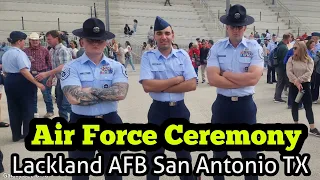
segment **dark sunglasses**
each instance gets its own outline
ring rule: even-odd
[[[237,29],[241,30],[242,28],[243,30],[244,26],[230,26],[230,27],[232,30]]]
[[[88,43],[92,44],[95,43],[102,44],[100,43],[107,42],[105,40],[101,40],[91,39],[86,39]]]

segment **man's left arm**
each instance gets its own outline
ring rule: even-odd
[[[165,90],[164,91],[164,92],[171,93],[180,93],[192,91],[196,90],[197,85],[196,84],[196,78],[197,76],[191,62],[189,55],[185,52],[184,55],[185,55],[184,62],[184,70],[183,75],[185,79],[185,81],[169,88]]]
[[[126,98],[129,86],[128,82],[128,78],[125,67],[119,63],[116,63],[116,65],[114,71],[114,78],[112,81],[112,86],[109,88],[91,88],[91,94],[103,101],[116,101],[123,100]]]
[[[254,53],[253,51],[253,56],[249,67],[247,72],[242,73],[224,72],[222,76],[233,82],[241,86],[255,86],[258,82],[260,79],[263,72],[263,66],[264,62],[263,57],[263,50],[261,46],[257,46],[259,47],[256,47]]]

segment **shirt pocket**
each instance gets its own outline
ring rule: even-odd
[[[178,62],[174,64],[173,63],[173,67],[174,75],[177,76],[183,76],[183,74],[185,70],[184,66],[185,66],[183,62]]]
[[[102,76],[101,74],[99,81],[100,79],[99,84],[100,82],[100,87],[97,88],[108,88],[112,86],[113,75],[111,74],[103,74]]]
[[[227,61],[227,57],[218,57],[218,61],[220,66],[220,70],[221,69],[224,71],[229,70],[229,66],[230,66]]]
[[[239,61],[239,71],[242,72],[248,72],[248,69],[250,65],[251,61],[251,57],[240,57],[238,61]]]
[[[93,87],[94,83],[93,84],[94,80],[94,77],[91,75],[86,74],[84,75],[80,75],[80,78],[81,84],[83,88],[86,87]]]
[[[162,65],[154,65],[151,67],[151,71],[154,75],[155,79],[165,79],[165,73],[166,75],[165,70],[166,70],[164,66]]]

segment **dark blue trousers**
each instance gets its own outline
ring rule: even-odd
[[[214,124],[234,124],[241,123],[252,124],[256,124],[256,118],[257,108],[255,103],[252,98],[252,96],[248,96],[241,98],[237,101],[232,101],[230,97],[226,97],[218,94],[216,101],[212,104],[212,117],[211,122]],[[257,152],[255,151],[241,151],[242,158],[256,158]],[[227,155],[227,151],[214,151],[213,154],[214,158],[219,158],[223,159]],[[256,180],[259,178],[256,176],[245,176],[245,180]],[[224,176],[214,176],[214,180],[224,180]]]
[[[34,97],[37,87],[23,76],[22,74],[18,73],[9,73],[6,77],[4,83],[5,91],[7,98],[8,110],[10,122],[10,126],[12,131],[12,135],[13,141],[17,141],[24,137],[28,135],[29,129],[29,125],[30,121],[34,118]],[[21,132],[22,126],[23,124],[23,135]]]
[[[1,150],[0,151],[0,173],[4,172],[3,161],[3,154]]]
[[[75,159],[80,158],[93,159],[95,155],[96,151],[69,151],[69,158]],[[103,116],[103,120],[107,123],[112,124],[122,124],[122,121],[117,112],[113,112]],[[108,164],[110,158],[112,154],[121,154],[121,152],[105,151],[97,151],[102,154],[103,154],[104,158],[103,167],[106,168]],[[79,120],[77,119],[86,118],[94,118],[94,116],[89,116],[79,115],[72,112],[70,115],[70,123],[75,123]],[[122,180],[122,176],[118,176],[114,174],[113,176],[105,176],[105,180]],[[89,180],[89,176],[74,176],[73,175],[72,180]]]
[[[190,118],[190,113],[184,102],[185,101],[179,101],[176,106],[169,106],[169,102],[162,102],[156,101],[154,100],[150,107],[148,114],[148,123],[153,124],[160,125],[166,120],[170,118],[183,118],[189,120]],[[152,157],[157,154],[164,154],[165,149],[161,148],[156,151],[148,152],[147,151],[147,156],[149,160],[149,164],[150,170],[147,176],[147,180],[158,180],[160,176],[153,176],[151,173],[151,169],[154,168],[152,162]],[[190,160],[191,162],[191,156],[190,152],[186,151],[177,151],[176,154],[177,158],[186,158]],[[183,180],[194,180],[193,176],[181,176],[180,179]]]

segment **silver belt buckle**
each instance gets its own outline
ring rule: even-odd
[[[99,116],[95,116],[95,118],[101,118],[102,120],[103,116],[104,115],[97,115]]]
[[[176,106],[178,104],[175,102],[169,102],[169,106]]]
[[[238,97],[231,97],[231,100],[235,102],[238,101]]]

